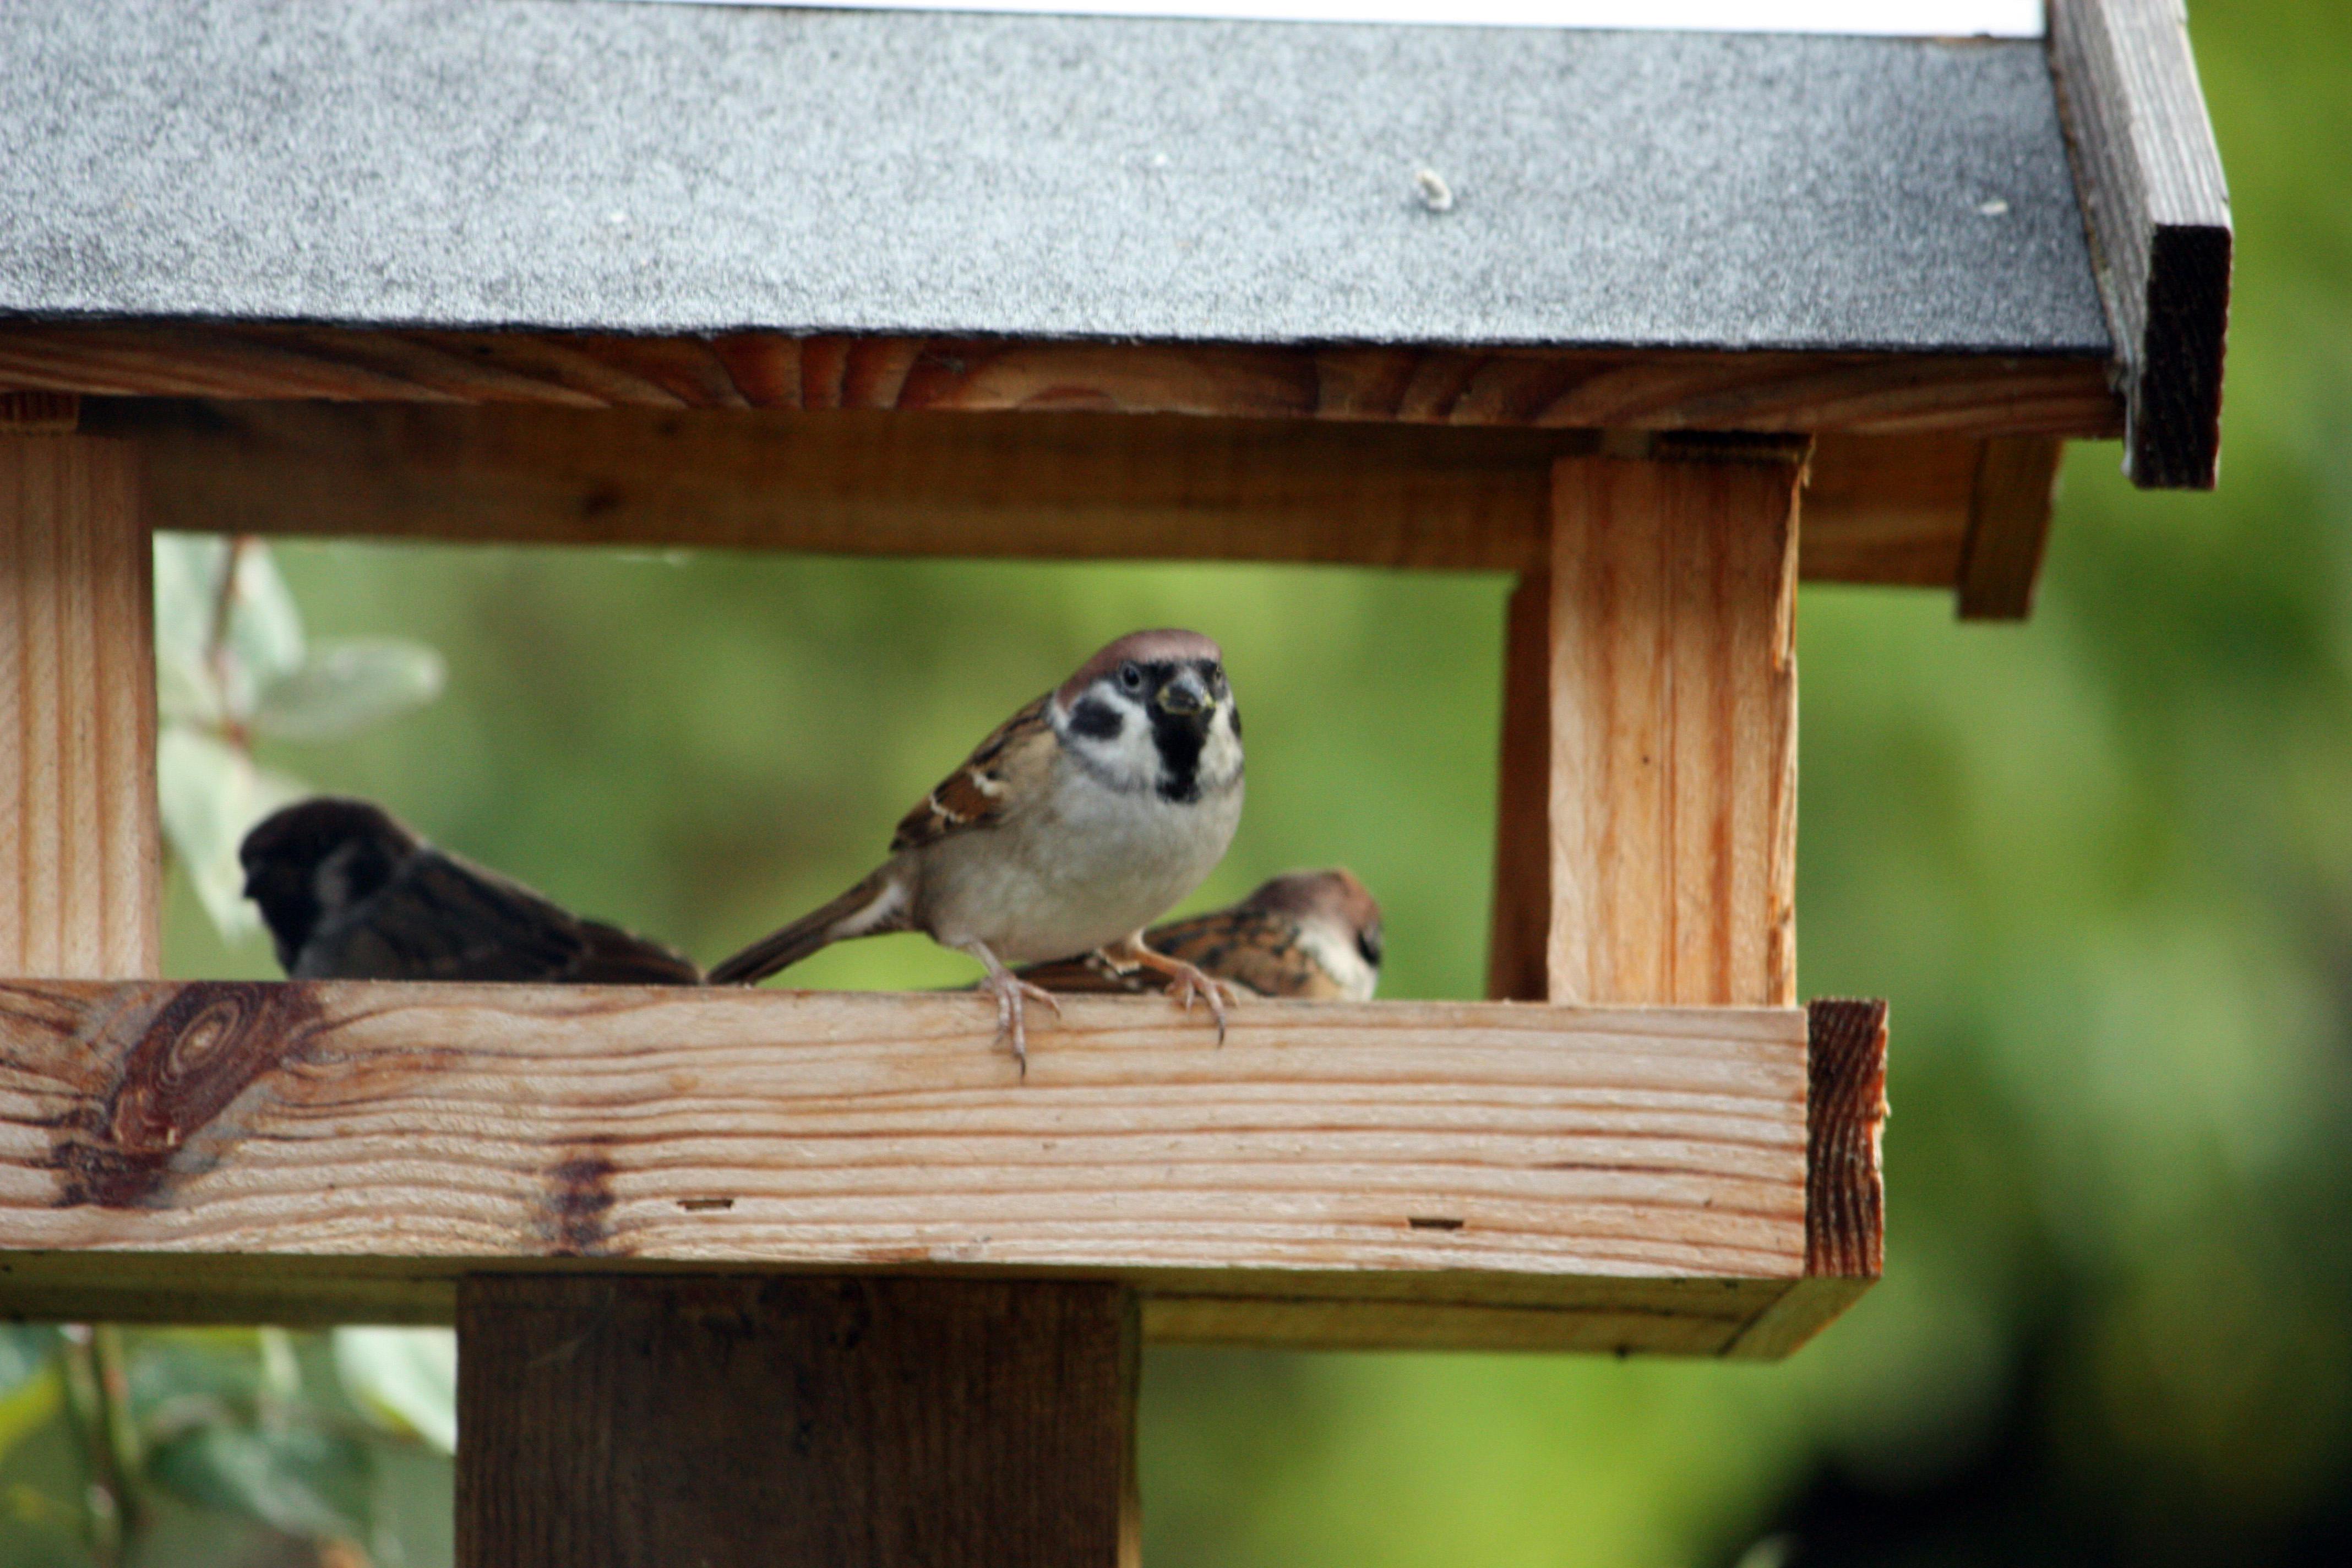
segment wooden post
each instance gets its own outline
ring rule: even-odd
[[[1139,1560],[1133,1434],[1139,1337],[1133,1294],[1112,1283],[859,1277],[471,1276],[460,1285],[458,1562],[462,1568],[901,1568],[1019,1563],[1024,1568],[1122,1568]]]
[[[1491,989],[1497,997],[1559,1002],[1784,1005],[1794,1003],[1795,668],[1796,499],[1802,474],[1801,447],[1748,444],[1722,452],[1562,458],[1554,468],[1549,567],[1525,578],[1511,607]]]
[[[0,396],[0,975],[140,978],[158,973],[158,841],[154,773],[155,725],[150,539],[142,513],[134,447],[71,434],[73,400],[12,393]]]

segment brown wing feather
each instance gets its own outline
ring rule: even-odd
[[[1045,765],[1051,748],[1037,742],[1052,741],[1052,727],[1046,712],[1050,693],[1025,706],[983,740],[965,762],[899,822],[891,843],[892,854],[929,844],[950,835],[1002,822],[1012,804],[1027,794],[1020,786],[1032,781],[1028,775]]]
[[[1313,958],[1298,938],[1297,922],[1288,917],[1242,905],[1155,927],[1145,934],[1145,944],[1159,953],[1192,963],[1207,973],[1270,998],[1332,999],[1341,996],[1341,987]],[[1140,968],[1121,974],[1098,954],[1087,955],[1024,967],[1018,973],[1022,978],[1053,992],[1139,994],[1161,991],[1167,984],[1165,978]]]
[[[1235,983],[1266,997],[1323,999],[1339,995],[1339,987],[1311,955],[1299,938],[1296,921],[1243,905],[1157,928],[1146,934],[1145,944],[1163,955],[1191,963],[1211,975]]]

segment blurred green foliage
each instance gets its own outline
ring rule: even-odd
[[[2105,447],[2074,450],[2038,614],[2027,626],[1958,626],[1942,596],[1817,588],[1803,596],[1802,990],[1894,999],[1888,1278],[1814,1345],[1780,1367],[1513,1357],[1154,1352],[1146,1373],[1147,1555],[1158,1565],[1491,1565],[2347,1562],[2352,1552],[2352,9],[2305,0],[2209,0],[2194,26],[2236,202],[2240,250],[2223,486],[2214,497],[2134,493]],[[415,637],[448,657],[448,694],[391,726],[300,752],[310,779],[383,798],[436,839],[709,959],[843,888],[878,857],[895,818],[995,721],[1110,635],[1149,623],[1192,624],[1223,639],[1250,724],[1251,800],[1240,839],[1202,904],[1292,865],[1351,864],[1388,906],[1391,996],[1475,995],[1484,947],[1502,582],[1305,570],[882,563],[297,545],[278,557],[311,623],[347,637]],[[123,1335],[142,1387],[147,1520],[173,1524],[171,1562],[260,1563],[273,1525],[313,1542],[356,1524],[382,1562],[446,1561],[447,1462],[344,1393],[322,1342],[289,1340],[313,1415],[269,1414],[247,1342]],[[83,1561],[89,1444],[77,1439],[66,1342],[31,1329],[0,1340],[0,1566]],[[969,977],[965,961],[900,937],[835,948],[794,974],[809,985],[927,984]],[[268,974],[265,947],[223,947],[180,881],[168,924],[173,973]],[[159,1412],[218,1400],[218,1425],[172,1428]],[[373,1479],[326,1480],[355,1442]]]

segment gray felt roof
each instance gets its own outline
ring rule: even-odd
[[[2107,352],[2041,45],[1713,34],[1329,26],[478,0],[5,0],[0,31],[0,312],[688,332],[736,328],[1207,340]],[[1431,211],[1415,191],[1424,166],[1452,189],[1452,211]]]

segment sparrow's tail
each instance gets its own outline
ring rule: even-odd
[[[856,937],[908,929],[909,895],[894,865],[886,864],[845,894],[713,966],[707,974],[709,984],[751,984],[803,960],[832,942]]]

